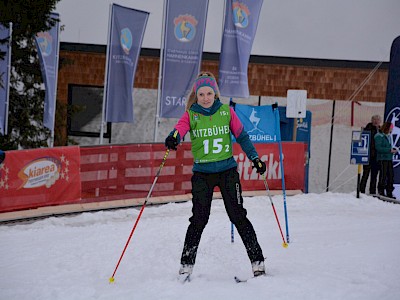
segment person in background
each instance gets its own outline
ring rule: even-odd
[[[192,181],[192,214],[185,238],[181,259],[180,275],[188,276],[192,273],[201,236],[209,218],[214,187],[219,186],[225,207],[230,220],[235,226],[243,242],[252,266],[254,276],[265,275],[264,257],[253,226],[246,216],[247,212],[243,205],[242,190],[236,162],[233,156],[231,132],[247,156],[253,163],[257,173],[262,174],[266,171],[266,164],[260,160],[257,152],[242,124],[233,109],[227,105],[220,102],[219,91],[216,80],[213,74],[208,72],[204,72],[199,74],[193,85],[193,90],[186,105],[186,110],[175,126],[173,130],[165,140],[165,144],[168,149],[176,150],[182,138],[190,131],[191,148],[194,159]]]
[[[392,147],[390,140],[390,135],[394,126],[389,122],[385,122],[382,126],[380,132],[375,135],[375,145],[377,153],[377,159],[380,165],[380,170],[378,186],[378,194],[384,196],[391,198],[393,198],[394,182],[393,156],[393,154],[398,151]],[[386,190],[386,195],[384,194]]]
[[[4,151],[0,150],[0,165],[5,159],[5,157],[6,155]]]
[[[377,181],[379,170],[379,164],[376,157],[376,153],[374,136],[378,133],[381,123],[381,117],[378,115],[373,115],[371,118],[371,122],[367,124],[364,130],[371,132],[369,148],[370,152],[369,165],[363,165],[363,172],[360,184],[360,193],[366,193],[366,187],[369,174],[371,174],[370,180],[369,191],[370,196],[376,194]]]

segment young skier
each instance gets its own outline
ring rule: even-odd
[[[204,72],[199,74],[193,86],[193,91],[186,105],[186,110],[175,126],[173,130],[165,140],[165,144],[168,149],[176,150],[182,137],[189,131],[194,159],[192,181],[192,214],[186,235],[182,253],[179,274],[188,276],[192,273],[201,236],[209,218],[214,187],[219,186],[226,210],[230,220],[235,226],[243,242],[250,260],[254,276],[265,275],[264,257],[253,227],[251,223],[246,216],[247,212],[243,205],[242,191],[236,162],[233,157],[231,136],[231,132],[248,157],[253,163],[258,173],[263,174],[266,170],[266,165],[260,159],[248,135],[234,110],[227,105],[220,102],[219,97],[219,91],[215,77],[209,72]]]

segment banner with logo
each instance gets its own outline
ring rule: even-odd
[[[229,97],[249,98],[248,79],[248,64],[254,39],[256,32],[260,13],[263,2],[262,0],[226,0],[225,15],[225,22],[223,32],[219,70],[219,86],[221,95]]]
[[[185,111],[186,98],[189,94],[193,83],[200,70],[207,17],[208,4],[208,0],[203,1],[193,0],[167,0],[166,5],[166,14],[164,28],[164,40],[162,60],[162,65],[160,107],[160,117],[167,118],[179,118]]]
[[[81,195],[80,168],[80,153],[78,145],[69,147],[59,147],[27,150],[9,151],[6,152],[6,158],[0,166],[0,212],[16,210],[69,203],[80,199]]]
[[[384,120],[393,124],[392,139],[392,143],[394,147],[400,148],[400,36],[393,41],[391,49],[389,69],[386,98]],[[400,199],[400,151],[399,151],[393,155],[394,177],[395,188],[393,195],[398,199]]]
[[[306,146],[302,143],[282,142],[282,149],[285,159],[285,170],[287,171],[284,175],[285,183],[283,180],[279,146],[278,143],[268,144],[255,144],[255,147],[260,156],[260,159],[266,163],[267,170],[265,174],[270,189],[273,190],[283,189],[283,185],[289,190],[304,190],[304,170]],[[238,170],[243,190],[263,190],[265,188],[262,176],[256,172],[256,169],[252,168],[252,163],[241,148],[239,144],[235,143],[233,145],[234,157],[238,165]]]
[[[252,106],[240,104],[235,104],[235,111],[239,118],[253,143],[267,143],[276,142],[277,138],[275,130],[275,118],[273,110],[271,105],[259,106]]]
[[[11,47],[12,23],[10,23],[9,29],[0,24],[0,40],[7,40],[4,44],[0,44],[0,50],[4,55],[2,60],[0,60],[0,122],[0,134],[5,135],[7,134],[7,125],[9,105],[9,79],[11,64]]]
[[[113,4],[111,8],[110,36],[108,41],[107,74],[106,80],[105,115],[106,122],[126,122],[133,123],[134,119],[133,95],[134,77],[141,48],[144,33],[147,23],[149,13]]]
[[[57,22],[48,32],[40,32],[35,36],[35,40],[37,48],[44,83],[46,91],[45,93],[44,110],[44,115],[43,122],[44,126],[51,130],[53,133],[54,129],[55,115],[56,103],[57,83],[59,48],[59,22]],[[55,13],[51,13],[51,18],[59,19],[59,14]]]

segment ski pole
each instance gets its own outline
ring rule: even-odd
[[[289,247],[288,246],[287,242],[285,241],[284,237],[279,220],[276,212],[274,204],[271,197],[270,192],[267,181],[265,175],[266,174],[262,174],[262,175],[268,196],[270,200],[271,205],[276,219],[280,232],[283,242],[282,246],[285,248]]]
[[[155,177],[152,185],[144,202],[134,225],[120,257],[112,275],[109,280],[109,284],[114,282],[114,277],[122,259],[125,252],[133,234],[135,230],[143,212],[146,205],[151,195],[153,189],[157,181],[161,171],[165,163],[171,149],[167,149],[162,161],[162,162]]]

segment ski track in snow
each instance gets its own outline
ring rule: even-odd
[[[0,299],[8,300],[103,299],[200,299],[350,299],[400,299],[400,293],[398,285],[400,241],[400,205],[380,201],[372,197],[363,195],[358,200],[353,193],[298,194],[287,198],[288,220],[290,243],[288,248],[282,248],[282,239],[268,197],[245,198],[245,206],[256,231],[266,259],[267,276],[239,284],[235,283],[234,276],[241,278],[251,278],[251,266],[240,238],[235,230],[235,243],[230,243],[230,224],[221,200],[214,200],[210,218],[202,237],[191,282],[180,284],[177,279],[180,256],[191,210],[191,202],[146,207],[115,276],[115,284],[108,283],[138,215],[139,210],[134,208],[50,218],[32,222],[0,226],[0,265],[2,271],[0,277]],[[273,200],[285,235],[285,225],[282,196],[274,196]]]

